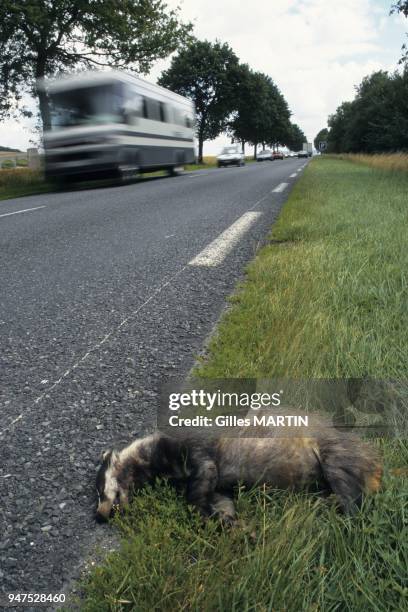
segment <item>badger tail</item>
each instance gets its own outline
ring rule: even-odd
[[[337,498],[342,511],[347,514],[351,514],[361,507],[364,495],[377,492],[380,487],[382,475],[382,468],[380,459],[374,449],[355,438],[346,436],[342,437],[319,441],[318,458],[325,481]]]

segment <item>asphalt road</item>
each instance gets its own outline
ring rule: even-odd
[[[296,159],[252,164],[245,167],[201,171],[172,178],[148,179],[122,187],[96,188],[21,198],[0,202],[0,409],[0,582],[2,592],[61,593],[76,578],[84,558],[95,543],[103,541],[110,528],[95,525],[93,514],[96,502],[94,484],[95,469],[102,450],[114,444],[121,445],[154,427],[159,383],[188,372],[247,263],[262,243],[306,160]],[[217,243],[211,243],[232,226]]]

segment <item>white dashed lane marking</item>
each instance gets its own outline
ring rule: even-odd
[[[257,220],[263,213],[251,211],[245,213],[188,263],[192,266],[198,266],[213,267],[219,265],[238,242],[243,235]]]
[[[284,182],[280,184],[277,187],[272,190],[272,193],[279,193],[285,190],[288,185],[288,183]]]
[[[24,213],[41,209],[45,208],[45,206],[40,206],[38,207],[34,207],[29,209],[25,209],[18,211],[1,214],[0,217],[5,217],[18,214]]]

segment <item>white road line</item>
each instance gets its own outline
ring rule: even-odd
[[[147,299],[109,332],[98,342],[93,346],[69,368],[40,395],[29,405],[25,411],[5,426],[0,432],[0,438],[17,423],[25,419],[31,412],[34,407],[47,395],[63,382],[81,363],[87,360],[90,355],[96,351],[124,326],[138,315],[138,313],[169,285],[187,269],[187,263],[168,279],[155,289]]]
[[[276,188],[272,190],[272,193],[279,193],[285,190],[288,185],[288,183],[284,182],[280,184],[279,184]]]
[[[297,173],[294,173],[290,175],[289,178],[295,178],[297,175]]]
[[[245,213],[236,221],[213,241],[195,257],[188,264],[192,266],[197,266],[214,267],[220,264],[237,243],[243,235],[250,227],[263,213],[252,211]]]
[[[0,440],[4,434],[12,429],[13,425],[19,423],[28,417],[33,409],[51,392],[61,384],[74,370],[78,368],[80,364],[87,360],[89,356],[95,352],[117,332],[130,321],[134,319],[139,313],[143,309],[159,294],[177,278],[189,267],[187,263],[175,273],[166,281],[156,288],[147,299],[124,319],[98,342],[89,348],[89,350],[76,361],[71,367],[67,369],[61,377],[53,382],[50,386],[29,405],[25,411],[25,413],[18,416],[5,426],[0,432]],[[262,215],[262,212],[251,213],[250,211],[264,201],[269,196],[269,192],[255,202],[251,208],[244,215],[252,214],[258,216]]]
[[[3,217],[14,215],[18,214],[32,211],[45,208],[47,206],[38,206],[40,207],[36,207],[13,212],[2,214],[1,213],[0,218]]]

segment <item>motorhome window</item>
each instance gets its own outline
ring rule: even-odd
[[[148,119],[157,121],[161,121],[161,115],[160,102],[151,98],[146,98],[147,109],[147,113]]]
[[[183,115],[182,114],[179,108],[175,107],[173,107],[174,123],[178,125],[184,125]]]
[[[51,127],[54,129],[84,125],[95,125],[113,123],[123,123],[124,119],[123,108],[123,90],[120,84],[115,83],[104,85],[95,85],[87,87],[80,87],[54,93],[50,92]]]
[[[134,87],[127,87],[126,90],[124,105],[124,111],[127,121],[133,122],[131,121],[140,117],[144,117],[144,102],[143,98]]]
[[[146,97],[143,97],[143,117],[147,119],[148,117],[147,101]]]
[[[167,112],[166,114],[167,109],[166,105],[164,103],[160,102],[160,117],[162,122],[166,122],[167,120]]]
[[[190,115],[186,114],[185,119],[185,124],[188,128],[192,128],[194,124],[194,120],[193,119]]]
[[[174,123],[175,122],[174,115],[174,109],[171,105],[167,104],[165,105],[166,121],[170,123]]]

